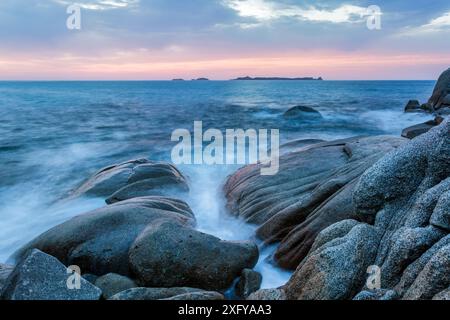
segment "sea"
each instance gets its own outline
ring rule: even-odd
[[[82,198],[66,201],[71,191],[102,167],[131,159],[144,157],[153,160],[171,161],[171,151],[177,142],[171,141],[172,132],[177,129],[193,130],[194,121],[202,121],[204,130],[212,128],[224,131],[230,129],[279,129],[281,143],[296,139],[316,139],[331,140],[354,136],[377,135],[400,135],[403,128],[431,119],[431,115],[402,112],[408,100],[415,99],[426,103],[434,87],[435,81],[281,81],[141,81],[35,82],[0,82],[0,263],[7,262],[13,252],[44,231],[73,217],[105,205],[103,199]],[[222,189],[227,177],[237,169],[239,165],[206,165],[181,165],[180,170],[188,177],[191,191],[185,199],[196,214],[199,230],[227,240],[254,240],[255,227],[228,214]],[[273,266],[270,257],[275,247],[261,247],[261,257],[256,269],[263,274],[263,289],[283,285],[292,273]],[[283,117],[284,112],[296,105],[311,106],[322,114],[323,119],[319,121],[288,120]]]

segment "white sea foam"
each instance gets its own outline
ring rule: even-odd
[[[360,117],[362,121],[370,122],[373,126],[377,127],[388,134],[396,135],[400,135],[403,129],[426,121],[434,119],[434,118],[431,114],[421,113],[406,113],[402,111],[398,110],[379,110],[375,111],[370,111],[363,113]]]
[[[189,204],[194,212],[197,219],[197,226],[198,230],[218,237],[224,240],[246,240],[250,239],[257,242],[262,249],[258,263],[255,268],[263,277],[262,288],[273,288],[278,287],[286,283],[293,272],[280,269],[271,264],[268,258],[273,254],[276,249],[276,245],[263,248],[262,243],[254,238],[256,226],[247,223],[240,219],[229,215],[225,206],[226,201],[223,195],[222,187],[228,175],[234,172],[238,168],[235,166],[186,166],[181,169],[188,174],[191,182],[191,188],[189,196],[186,200]]]

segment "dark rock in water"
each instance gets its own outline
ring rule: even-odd
[[[134,281],[124,276],[118,274],[110,273],[100,277],[95,281],[95,285],[102,290],[102,295],[104,299],[108,299],[116,294],[132,288],[136,288],[137,286]]]
[[[141,286],[150,287],[160,286],[165,287],[188,286],[209,290],[223,290],[229,287],[245,268],[253,268],[257,261],[259,255],[257,246],[251,242],[233,242],[223,241],[213,236],[202,233],[191,228],[182,227],[178,224],[164,221],[158,224],[151,224],[136,240],[129,251],[130,267]]]
[[[182,294],[175,296],[167,298],[161,299],[159,300],[179,300],[190,301],[194,301],[199,300],[197,301],[218,300],[225,300],[224,296],[220,293],[211,291],[204,291],[202,292],[194,292]]]
[[[316,110],[313,108],[306,106],[299,106],[301,105],[290,108],[288,111],[285,112],[283,116],[288,119],[309,120],[319,120],[323,118],[321,114]]]
[[[255,292],[250,295],[246,300],[263,300],[267,301],[272,300],[286,300],[286,296],[284,290],[280,288],[276,289],[262,289]]]
[[[245,299],[251,294],[256,291],[259,290],[262,282],[262,276],[260,273],[250,269],[244,269],[238,282],[236,285],[236,294],[237,296]]]
[[[99,300],[101,295],[101,290],[82,278],[80,276],[80,288],[69,289],[68,283],[72,274],[67,272],[67,268],[55,258],[38,250],[31,250],[17,265],[7,280],[1,294],[1,298],[7,300]]]
[[[406,106],[405,107],[405,112],[422,112],[425,111],[421,109],[421,106],[419,101],[417,100],[409,100]]]
[[[168,298],[188,293],[199,292],[203,292],[204,290],[196,288],[181,287],[163,288],[148,288],[140,287],[126,290],[116,294],[109,299],[110,300],[156,300]]]
[[[436,110],[440,109],[442,107],[448,103],[447,97],[450,93],[450,68],[448,69],[442,73],[437,82],[432,95],[430,99],[429,100],[429,104]]]
[[[259,165],[249,165],[239,170],[229,178],[224,188],[230,212],[260,226],[256,232],[259,237],[269,243],[282,241],[274,257],[280,266],[294,270],[308,253],[316,237],[322,230],[339,221],[347,219],[357,219],[352,200],[353,191],[360,175],[384,155],[406,142],[406,139],[386,136],[377,137],[354,138],[314,144],[281,156],[279,173],[274,176],[261,176]]]
[[[437,116],[435,120],[431,120],[424,123],[419,124],[406,128],[402,131],[402,137],[409,138],[407,139],[412,139],[423,134],[427,132],[432,128],[438,125],[442,122],[442,118]]]
[[[162,162],[156,162],[145,159],[140,159],[136,160],[132,160],[119,164],[110,166],[102,169],[81,186],[74,192],[75,196],[85,195],[90,196],[107,197],[107,203],[112,203],[137,197],[150,196],[158,196],[170,194],[169,191],[184,192],[189,190],[186,180],[176,167],[168,163]]]
[[[6,280],[14,269],[14,266],[4,264],[0,264],[0,292],[2,291],[2,287],[3,287]]]
[[[109,273],[116,273],[128,276],[129,270],[128,253],[131,246],[142,231],[148,226],[156,221],[170,221],[182,225],[195,226],[195,219],[188,205],[182,201],[169,198],[157,197],[143,197],[120,202],[76,217],[49,230],[36,238],[19,251],[15,256],[22,257],[29,248],[36,248],[54,256],[67,265],[78,265],[83,273],[91,273],[99,276]]]

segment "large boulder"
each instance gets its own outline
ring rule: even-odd
[[[353,192],[353,204],[357,219],[374,225],[349,221],[341,221],[322,231],[315,241],[310,252],[300,264],[291,279],[283,288],[289,299],[336,299],[379,300],[402,299],[431,299],[445,290],[450,284],[450,238],[446,223],[448,208],[447,197],[450,187],[450,121],[444,121],[440,126],[394,150],[379,160],[360,177]],[[375,275],[378,279],[379,289],[368,288],[368,270],[378,270]]]
[[[259,226],[256,232],[257,236],[268,243],[281,242],[274,256],[280,266],[294,270],[308,253],[316,237],[322,230],[339,221],[347,219],[358,219],[352,200],[353,191],[361,174],[383,156],[406,142],[406,139],[386,136],[359,137],[309,145],[281,155],[279,173],[274,176],[260,176],[260,165],[249,165],[239,170],[229,178],[224,188],[227,199],[227,205],[231,213]]]
[[[182,201],[163,197],[142,197],[119,202],[76,217],[51,229],[38,237],[17,252],[16,257],[22,257],[27,250],[36,248],[54,256],[67,265],[77,265],[85,273],[101,276],[111,273],[130,277],[142,286],[153,287],[175,287],[188,286],[211,290],[223,290],[229,287],[245,268],[251,268],[256,264],[259,255],[257,246],[251,242],[228,242],[194,230],[195,219],[188,205]],[[117,288],[122,289],[130,285],[122,280],[116,285],[111,283],[101,284],[106,290],[106,297],[113,295]],[[98,284],[105,277],[102,277],[96,280]]]
[[[186,179],[176,167],[168,163],[151,161],[146,159],[137,159],[106,167],[96,173],[74,192],[74,196],[88,196],[105,197],[108,204],[137,197],[169,195],[174,192],[184,192],[189,190]]]
[[[57,258],[66,265],[78,265],[83,273],[91,273],[99,276],[109,273],[115,273],[127,276],[129,272],[128,252],[138,236],[151,224],[156,221],[170,221],[182,225],[195,226],[195,218],[187,204],[179,200],[160,197],[143,197],[120,202],[78,216],[53,228],[39,236],[17,252],[15,256],[20,258],[31,248],[36,248]]]
[[[160,286],[165,287],[183,286],[200,288],[208,290],[226,290],[245,268],[253,268],[258,260],[259,255],[257,246],[253,243],[248,241],[238,242],[223,241],[213,236],[202,233],[191,228],[181,226],[172,222],[163,221],[151,225],[144,230],[132,245],[129,252],[130,266],[141,286],[150,287]]]
[[[440,125],[384,157],[363,174],[354,193],[354,204],[359,215],[366,221],[372,221],[382,235],[378,248],[377,256],[373,264],[380,267],[382,289],[394,289],[401,299],[429,299],[449,285],[448,270],[449,265],[448,244],[450,240],[445,225],[446,213],[448,206],[444,209],[450,187],[450,125],[448,119]]]
[[[450,68],[448,69],[442,73],[437,82],[433,91],[433,93],[429,100],[429,104],[436,110],[440,109],[441,107],[446,106],[448,102],[447,98],[450,93]]]
[[[68,272],[68,268],[62,264],[55,258],[38,250],[32,250],[19,261],[13,271],[8,278],[0,295],[0,299],[11,300],[99,300],[101,295],[101,290],[79,276],[79,286],[70,286],[67,284],[72,283],[70,277],[75,275]]]
[[[283,290],[289,299],[355,299],[359,300],[426,299],[445,299],[450,282],[450,235],[447,227],[448,205],[448,193],[450,189],[450,120],[445,120],[441,125],[397,148],[380,159],[360,176],[352,193],[353,207],[357,221],[345,220],[334,224],[324,230],[316,237],[311,249],[299,265],[295,273],[286,285],[279,289]]]
[[[311,107],[299,105],[291,108],[284,113],[283,117],[287,119],[304,120],[320,120],[323,118],[319,111],[318,111]]]

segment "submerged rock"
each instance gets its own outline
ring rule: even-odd
[[[409,100],[406,106],[405,107],[405,112],[422,112],[425,110],[421,109],[421,107],[420,102],[417,100]]]
[[[168,163],[151,161],[146,159],[137,159],[114,165],[103,168],[75,191],[73,195],[78,196],[84,195],[88,196],[107,197],[106,202],[109,204],[137,197],[170,195],[170,192],[185,192],[189,190],[186,179],[175,166]]]
[[[285,112],[283,116],[287,119],[308,120],[319,120],[323,118],[319,111],[318,111],[311,107],[299,105],[291,108]]]
[[[336,222],[347,219],[357,219],[352,200],[353,191],[361,174],[386,153],[393,150],[407,141],[407,139],[385,136],[360,137],[320,143],[307,146],[281,156],[279,173],[274,176],[260,176],[259,165],[249,165],[239,170],[229,178],[224,188],[227,199],[227,205],[231,213],[245,219],[249,222],[258,224],[257,236],[268,243],[281,242],[275,254],[275,259],[280,266],[291,269],[296,269],[298,265],[308,253],[317,235],[324,229]]]
[[[67,268],[55,258],[38,250],[31,250],[16,266],[8,278],[0,295],[0,298],[7,300],[99,300],[101,295],[101,290],[80,277],[80,284],[79,288],[70,289],[68,285],[71,274],[67,272]]]
[[[257,246],[253,243],[248,241],[236,242],[223,241],[213,236],[202,233],[193,229],[180,226],[174,223],[164,221],[157,224],[152,224],[139,236],[131,247],[129,253],[131,269],[136,276],[141,286],[151,287],[160,286],[167,287],[182,286],[195,287],[210,290],[223,290],[229,287],[245,268],[252,268],[257,263],[259,254]]]

